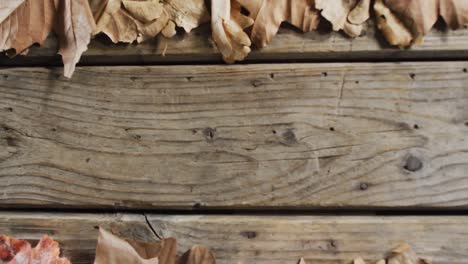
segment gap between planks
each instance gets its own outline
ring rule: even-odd
[[[217,263],[236,263],[295,264],[300,257],[304,257],[311,263],[327,264],[334,263],[350,263],[357,255],[369,260],[377,260],[383,257],[393,248],[404,241],[410,243],[421,256],[432,259],[434,263],[449,264],[468,263],[466,250],[468,243],[468,217],[464,216],[403,216],[393,217],[371,216],[307,216],[205,215],[184,216],[180,215],[103,214],[0,212],[0,231],[19,238],[36,241],[44,234],[48,234],[61,243],[64,255],[70,258],[74,264],[92,263],[97,237],[96,226],[101,226],[123,237],[144,241],[154,241],[158,239],[150,229],[154,229],[160,237],[176,237],[178,241],[178,253],[184,252],[195,244],[203,244],[212,249],[217,257]]]

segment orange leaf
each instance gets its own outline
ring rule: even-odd
[[[8,237],[9,236],[0,235],[0,260],[7,264],[23,264],[27,263],[48,264],[71,264],[68,259],[59,257],[60,251],[58,243],[46,235],[41,239],[34,249],[31,249],[31,245],[26,241]]]

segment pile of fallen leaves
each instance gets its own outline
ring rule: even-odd
[[[116,263],[152,264],[215,264],[215,258],[213,253],[208,249],[202,246],[195,245],[191,249],[181,256],[177,256],[177,243],[175,238],[166,238],[154,243],[139,242],[120,238],[105,230],[100,227],[96,250],[96,254],[94,264],[116,264]],[[59,257],[60,253],[60,249],[58,243],[46,235],[39,241],[35,248],[31,247],[30,243],[24,240],[20,240],[3,235],[0,235],[0,263],[9,264],[72,264],[67,258]]]
[[[7,55],[26,54],[30,46],[36,43],[42,44],[52,30],[57,35],[59,50],[65,66],[64,75],[70,78],[82,53],[86,50],[92,36],[101,33],[105,34],[114,42],[139,43],[155,37],[160,34],[164,37],[171,38],[177,33],[177,26],[187,32],[211,20],[212,38],[226,62],[231,63],[242,60],[250,53],[252,44],[259,48],[266,46],[276,34],[282,22],[286,22],[305,32],[316,30],[321,18],[329,21],[335,31],[343,31],[351,37],[358,37],[363,30],[364,23],[370,18],[372,8],[375,13],[377,26],[391,45],[403,47],[421,43],[424,37],[441,16],[451,29],[462,28],[468,21],[468,0],[300,0],[209,0],[210,7],[206,6],[205,0],[2,0],[0,4],[0,51],[7,51]],[[248,16],[242,12],[243,8],[248,11]]]
[[[94,264],[136,263],[143,264],[216,264],[215,256],[208,248],[196,245],[184,254],[180,256],[177,255],[177,242],[175,238],[165,238],[157,242],[150,243],[125,240],[101,228],[100,227],[96,250],[96,254]],[[9,264],[71,264],[70,260],[59,257],[60,253],[58,243],[46,235],[39,241],[35,248],[31,248],[29,242],[9,237],[4,235],[0,235],[0,263]],[[429,264],[430,261],[418,257],[408,244],[404,243],[392,251],[389,257],[376,262],[376,264]],[[361,257],[354,259],[354,264],[367,264]],[[298,264],[307,264],[306,260],[301,258]]]

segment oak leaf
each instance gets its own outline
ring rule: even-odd
[[[233,63],[236,61],[243,60],[250,52],[251,41],[248,36],[243,30],[253,24],[253,20],[241,14],[241,7],[235,0],[231,1],[219,0],[212,0],[211,5],[211,17],[212,37],[215,43],[222,55],[224,60],[228,63]]]
[[[13,1],[7,0],[0,4],[0,51],[14,50],[9,55],[13,56],[17,54],[23,53],[32,45],[36,43],[42,44],[52,30],[54,24],[56,12],[56,5],[55,0],[24,0],[20,1],[16,0]]]
[[[149,243],[143,242],[127,241],[101,228],[100,227],[94,264],[107,264],[124,263],[147,264],[175,264],[176,258],[176,240],[172,238],[165,239],[160,242]]]
[[[60,249],[57,242],[46,235],[39,241],[35,248],[32,249],[30,244],[26,241],[13,238],[4,235],[0,235],[0,262],[6,264],[23,264],[27,263],[48,264],[71,264],[68,259],[59,257],[60,253]]]
[[[437,21],[439,17],[442,17],[448,26],[452,29],[457,29],[461,28],[468,23],[468,1],[464,0],[375,0],[374,9],[377,19],[377,25],[391,45],[407,47],[413,44],[418,44],[422,43],[424,37],[431,29]]]
[[[175,26],[183,27],[186,32],[190,32],[193,28],[197,27],[201,24],[209,21],[209,16],[208,11],[203,0],[165,0],[163,3],[158,0],[105,0],[95,13],[95,18],[97,22],[97,29],[95,33],[105,33],[114,43],[121,42],[131,43],[135,41],[139,43],[152,38],[161,33],[166,37],[172,37],[176,34]]]
[[[250,16],[255,20],[251,34],[251,39],[257,47],[264,47],[272,41],[272,39],[277,33],[282,22],[287,22],[300,29],[304,32],[308,32],[316,29],[319,23],[319,19],[320,17],[318,11],[314,9],[313,0],[238,0],[238,2],[250,12]]]
[[[327,0],[315,0],[315,8],[321,11],[321,15],[331,23],[334,31],[343,30],[347,34],[352,37],[356,37],[360,35],[363,29],[363,23],[369,19],[370,15],[370,0],[337,0],[333,1]]]
[[[62,57],[64,65],[64,76],[70,78],[75,70],[75,66],[78,62],[82,54],[86,50],[96,26],[87,0],[61,0],[58,9],[58,22],[55,30],[59,40],[59,53]]]

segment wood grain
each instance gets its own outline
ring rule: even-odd
[[[187,250],[194,244],[204,244],[214,251],[219,264],[241,263],[296,264],[300,257],[305,257],[309,263],[350,263],[353,258],[361,256],[369,260],[376,260],[383,257],[393,248],[405,241],[411,244],[420,255],[432,259],[433,263],[444,264],[468,263],[466,249],[468,245],[468,218],[464,216],[425,216],[421,217],[407,216],[398,217],[368,216],[226,216],[221,215],[215,216],[171,216],[149,215],[148,220],[159,235],[165,237],[175,236],[178,240],[178,248],[179,254]],[[158,239],[151,231],[142,215],[121,214],[117,215],[82,214],[54,214],[3,212],[0,216],[0,231],[28,240],[36,241],[44,234],[49,234],[61,243],[64,255],[70,258],[74,264],[93,263],[97,234],[97,230],[93,227],[100,225],[126,238],[149,241]]]
[[[84,67],[78,69],[72,80],[62,80],[60,68],[8,68],[0,70],[0,202],[1,207],[146,208],[392,208],[414,207],[425,208],[466,208],[468,204],[468,84],[467,62],[419,63],[299,64],[212,66]]]
[[[292,61],[346,61],[351,60],[370,61],[383,60],[388,61],[424,59],[434,60],[439,59],[468,59],[468,28],[456,31],[446,31],[443,26],[439,26],[428,35],[422,45],[413,47],[409,49],[400,49],[389,46],[370,21],[366,31],[362,36],[355,39],[348,38],[340,32],[330,32],[325,25],[318,31],[304,34],[290,27],[282,27],[270,45],[262,49],[256,49],[247,57],[247,61],[253,62],[287,60]],[[173,39],[157,38],[149,42],[137,45],[131,44],[113,44],[104,36],[99,36],[91,44],[88,51],[83,54],[80,64],[87,65],[122,64],[187,63],[199,63],[203,62],[222,63],[221,56],[211,40],[209,26],[205,25],[188,34],[180,33]],[[61,65],[61,61],[57,53],[57,46],[56,39],[52,37],[41,47],[32,47],[27,56],[18,56],[13,60],[0,55],[0,65]]]

